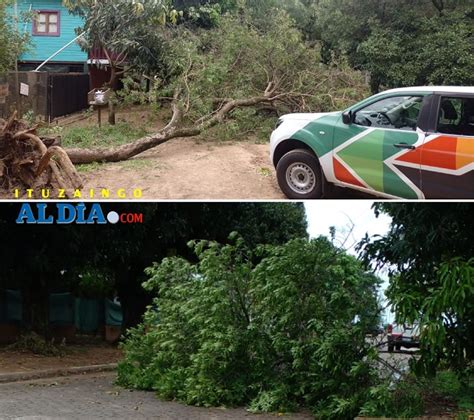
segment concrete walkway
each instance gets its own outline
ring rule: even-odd
[[[255,418],[260,420],[275,419],[279,416],[265,415],[256,416],[249,413],[244,409],[210,409],[191,407],[172,402],[164,402],[157,399],[154,393],[125,390],[114,385],[115,373],[107,372],[36,380],[4,384],[0,384],[0,419],[44,420],[69,419],[147,419],[174,420],[190,419],[205,420],[238,420]],[[310,419],[311,415],[296,415],[288,417],[294,419]]]

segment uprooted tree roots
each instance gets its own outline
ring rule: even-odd
[[[36,132],[37,127],[30,128],[23,122],[16,119],[16,112],[8,121],[0,120],[0,190],[9,194],[18,189],[20,197],[26,196],[28,190],[32,191],[32,198],[42,198],[42,191],[48,191],[51,198],[57,198],[61,189],[66,198],[71,198],[75,190],[82,188],[82,181],[65,150],[56,143],[55,139],[40,138]]]

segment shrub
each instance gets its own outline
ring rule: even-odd
[[[381,384],[370,389],[369,394],[369,399],[363,407],[360,414],[371,417],[382,417],[386,416],[400,418],[412,418],[424,414],[424,405],[420,387],[410,379],[406,378],[393,387],[386,383]]]
[[[428,379],[410,374],[401,378],[397,383],[385,383],[372,387],[369,392],[369,399],[362,408],[361,415],[372,417],[384,417],[411,418],[423,415],[428,408],[432,412],[440,411],[439,415],[459,411],[457,418],[462,419],[467,418],[468,413],[474,411],[474,384],[471,376],[470,380],[464,381],[452,371],[442,371],[437,374],[435,378]]]

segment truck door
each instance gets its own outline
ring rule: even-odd
[[[427,135],[425,142],[420,152],[421,164],[422,192],[427,199],[474,199],[474,95],[447,95],[439,96],[438,106],[434,118],[436,119],[435,130]]]
[[[397,164],[397,159],[409,153],[416,152],[419,147],[423,145],[425,137],[424,132],[417,126],[425,100],[425,96],[413,96],[395,94],[377,101],[361,109],[354,111],[351,124],[345,126],[349,131],[354,125],[365,128],[366,130],[352,138],[334,150],[335,174],[338,181],[348,184],[358,182],[358,188],[362,187],[369,192],[376,192],[385,196],[412,199],[422,198],[420,163],[415,161],[404,166],[402,171]]]

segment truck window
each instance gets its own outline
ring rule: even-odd
[[[376,128],[395,129],[407,131],[416,131],[419,118],[423,104],[423,97],[409,96],[398,96],[381,100],[370,105],[358,111],[355,116],[354,122],[358,125]]]
[[[474,136],[474,98],[450,97],[443,97],[441,101],[439,110],[437,131],[440,133],[467,136]]]

